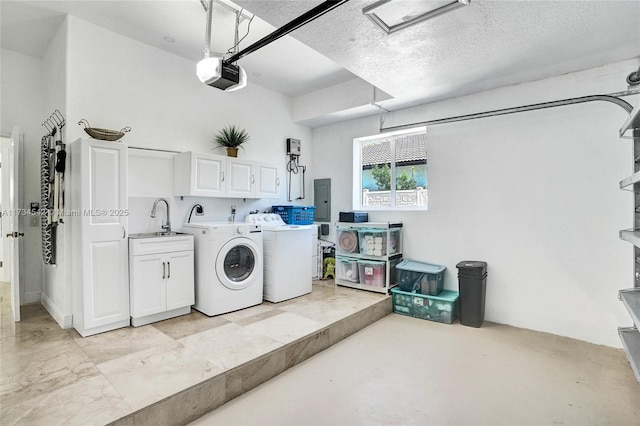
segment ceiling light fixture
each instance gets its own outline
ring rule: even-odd
[[[416,24],[423,21],[443,14],[470,4],[471,0],[458,0],[454,1],[448,0],[381,0],[373,4],[362,9],[362,13],[388,34],[392,33]]]

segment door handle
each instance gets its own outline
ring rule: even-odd
[[[163,277],[161,278],[165,279],[166,277],[166,263],[164,262],[162,262],[163,268]]]
[[[126,230],[124,226],[122,226],[123,234],[122,238],[125,238],[126,236]]]
[[[170,278],[170,262],[167,262],[168,267],[168,271],[167,278]]]
[[[7,232],[6,237],[11,238],[13,237],[13,233],[8,233]]]
[[[15,238],[24,236],[24,233],[14,232],[10,233],[8,233],[7,232],[6,237],[11,238]]]

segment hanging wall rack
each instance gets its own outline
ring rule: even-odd
[[[41,141],[41,227],[43,260],[44,264],[55,264],[55,242],[56,236],[55,229],[59,223],[64,223],[62,212],[64,208],[64,175],[66,164],[66,146],[63,140],[63,130],[67,121],[57,108],[41,125],[47,130]]]

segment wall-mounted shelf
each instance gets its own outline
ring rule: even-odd
[[[621,181],[620,182],[620,189],[624,189],[633,185],[636,183],[640,182],[640,171],[635,173],[631,176]]]
[[[634,107],[629,116],[620,129],[619,132],[620,137],[623,137],[624,133],[629,130],[634,129],[640,128],[640,103]]]
[[[636,327],[640,326],[640,288],[632,288],[632,289],[619,290],[619,299],[621,300],[628,311]]]
[[[637,329],[640,325],[640,262],[637,261],[640,257],[640,189],[634,185],[640,181],[640,164],[638,160],[640,156],[640,102],[633,109],[629,116],[620,129],[620,137],[630,138],[624,135],[627,131],[632,130],[633,148],[633,168],[634,174],[620,182],[620,189],[631,187],[634,193],[634,206],[633,229],[619,231],[620,238],[633,244],[634,248],[633,252],[635,261],[633,276],[634,288],[619,291],[619,297],[633,320],[634,327],[626,328],[622,327],[618,329],[620,338],[636,379],[640,382],[640,333]]]
[[[621,239],[628,242],[632,243],[635,247],[640,247],[640,230],[635,230],[631,229],[633,230],[622,230],[619,232],[620,238]]]
[[[618,328],[619,335],[621,340],[629,362],[637,380],[640,382],[640,333],[637,328],[632,327],[626,328]]]

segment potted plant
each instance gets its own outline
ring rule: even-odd
[[[227,155],[230,157],[237,157],[238,148],[250,139],[249,134],[244,129],[240,129],[234,125],[229,125],[218,132],[215,137],[214,141],[221,147],[225,147],[227,150]]]

